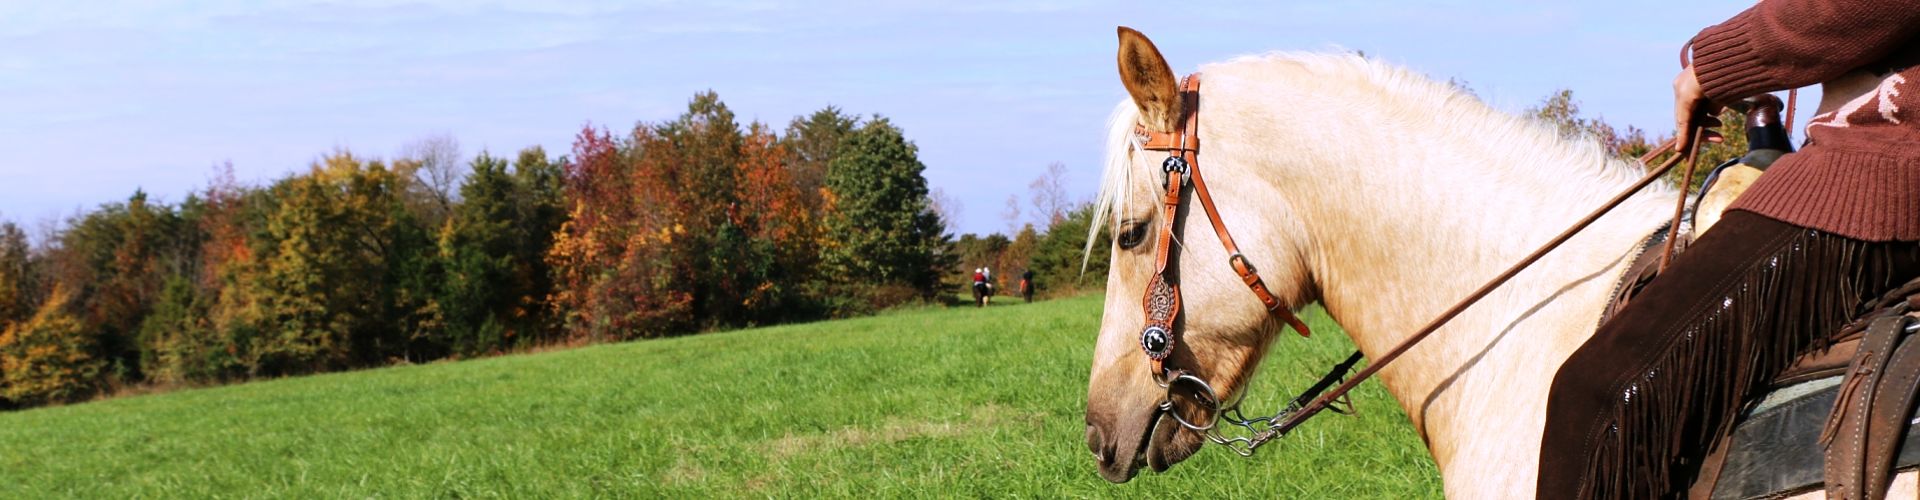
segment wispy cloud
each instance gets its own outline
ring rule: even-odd
[[[244,179],[268,179],[302,167],[318,153],[339,145],[379,155],[425,133],[444,131],[498,152],[534,145],[565,152],[579,126],[590,121],[619,131],[639,121],[669,119],[699,90],[714,89],[744,117],[776,124],[831,103],[855,113],[884,113],[903,126],[921,148],[930,179],[966,205],[967,231],[999,229],[1001,204],[1049,161],[1065,161],[1081,191],[1091,191],[1105,114],[1123,94],[1112,74],[1113,25],[1144,28],[1182,71],[1207,61],[1277,49],[1357,48],[1443,78],[1461,76],[1493,100],[1526,105],[1558,87],[1576,88],[1590,111],[1653,129],[1666,119],[1658,90],[1671,76],[1672,49],[1698,28],[1745,7],[1744,0],[1677,6],[1644,0],[1598,5],[1514,2],[1312,2],[1277,5],[1227,5],[1057,0],[851,2],[553,0],[540,2],[495,0],[207,0],[186,2],[0,2],[0,110],[0,214],[29,219],[123,198],[136,187],[174,196],[204,182],[208,165],[231,159]],[[1674,14],[1653,19],[1630,14],[1657,10]]]

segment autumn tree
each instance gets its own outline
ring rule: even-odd
[[[0,334],[11,330],[15,324],[26,320],[36,305],[33,290],[30,249],[23,231],[11,222],[0,222]],[[0,410],[12,406],[5,395],[6,375],[4,363],[0,363]]]
[[[1745,109],[1729,108],[1722,110],[1717,117],[1723,125],[1717,129],[1721,136],[1719,142],[1703,142],[1698,153],[1690,192],[1696,192],[1701,188],[1712,169],[1728,161],[1740,158],[1748,152],[1749,145],[1744,129],[1747,117]],[[1676,167],[1668,177],[1676,186],[1682,179],[1684,167]]]
[[[675,224],[687,230],[676,245],[689,260],[675,264],[691,274],[688,282],[691,313],[709,325],[736,325],[753,315],[748,309],[749,295],[764,283],[772,264],[772,248],[747,236],[759,215],[743,204],[739,167],[744,159],[746,140],[731,110],[711,91],[696,94],[681,117],[654,127],[658,142],[650,146],[643,159],[648,166],[665,174],[665,188],[674,192],[675,202],[680,208]]]
[[[70,220],[59,233],[49,251],[52,280],[70,294],[71,313],[81,320],[80,333],[91,338],[85,344],[98,351],[92,355],[104,364],[117,384],[141,380],[139,328],[159,295],[167,275],[186,265],[194,246],[177,213],[170,207],[150,202],[145,192],[137,191],[124,203],[111,203]]]
[[[1548,125],[1559,131],[1563,138],[1573,141],[1598,141],[1604,150],[1616,157],[1627,160],[1638,159],[1672,136],[1660,136],[1650,139],[1645,131],[1631,126],[1623,130],[1614,127],[1601,118],[1589,118],[1582,115],[1581,108],[1572,91],[1563,89],[1548,96],[1538,105],[1525,111],[1525,115]],[[1747,144],[1743,129],[1746,119],[1745,111],[1736,106],[1721,111],[1718,117],[1723,124],[1719,131],[1724,138],[1723,142],[1703,144],[1699,152],[1691,189],[1698,189],[1711,169],[1728,160],[1738,158],[1747,152]],[[1668,174],[1668,182],[1678,184],[1685,173],[1683,168],[1676,168]],[[1674,155],[1670,153],[1650,160],[1648,167],[1658,165]]]
[[[103,373],[103,363],[94,356],[93,337],[86,334],[84,322],[68,309],[74,293],[57,286],[49,298],[29,320],[15,323],[0,332],[0,396],[17,404],[36,405],[76,401],[91,395],[98,389]]]
[[[1000,267],[996,274],[1005,276],[1007,293],[1018,293],[1017,285],[1020,275],[1031,268],[1032,257],[1038,249],[1042,234],[1033,224],[1027,224],[1011,238],[1008,245],[1002,255]],[[1063,212],[1060,220],[1064,221],[1068,212]]]
[[[140,333],[142,371],[149,381],[164,383],[204,383],[236,379],[246,373],[241,361],[238,340],[251,338],[261,323],[258,310],[248,308],[253,302],[245,280],[254,269],[249,237],[263,217],[258,210],[248,211],[248,198],[265,198],[265,193],[241,186],[232,175],[231,165],[222,166],[209,186],[180,204],[181,230],[195,248],[190,261],[180,266],[180,272],[169,274],[151,314],[142,321]]]
[[[929,299],[941,290],[941,276],[954,265],[949,239],[937,214],[932,210],[923,173],[925,166],[917,159],[917,149],[891,121],[878,117],[863,124],[843,145],[839,155],[830,164],[826,185],[833,196],[833,210],[828,220],[829,232],[837,239],[826,255],[826,262],[842,282],[877,286],[902,285]]]
[[[434,357],[431,333],[437,330],[440,313],[430,297],[438,282],[433,262],[432,241],[407,210],[403,198],[412,180],[377,161],[364,160],[344,151],[322,158],[307,174],[284,179],[268,190],[265,219],[253,243],[256,269],[242,278],[240,294],[255,323],[238,348],[250,376],[304,373],[375,364],[392,359],[422,359]]]
[[[826,291],[821,285],[820,250],[828,240],[822,214],[810,202],[804,184],[793,177],[798,173],[787,164],[793,155],[765,125],[756,123],[751,126],[743,144],[741,160],[736,169],[740,191],[740,209],[732,213],[733,224],[741,228],[745,244],[754,247],[747,253],[764,267],[743,270],[743,275],[754,285],[742,289],[734,298],[751,321],[759,323],[812,318],[823,314],[821,297]]]
[[[689,234],[685,225],[676,224],[679,209],[675,191],[668,189],[664,171],[642,167],[641,159],[647,155],[646,145],[658,142],[648,127],[637,127],[629,141],[619,141],[603,129],[586,127],[576,136],[571,157],[564,165],[569,219],[562,226],[547,257],[556,278],[550,304],[575,341],[642,338],[684,333],[694,325],[688,271],[675,265],[687,258],[675,251],[674,242]]]
[[[765,125],[753,124],[744,132],[718,96],[710,92],[695,95],[684,114],[669,122],[639,125],[629,139],[617,141],[604,132],[589,128],[579,136],[566,175],[571,217],[549,255],[558,280],[553,300],[571,331],[589,338],[649,337],[682,333],[699,328],[729,327],[807,317],[815,314],[817,254],[825,230],[794,177],[793,155]]]

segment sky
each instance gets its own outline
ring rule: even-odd
[[[162,201],[176,202],[213,179],[215,166],[230,163],[238,180],[259,185],[304,169],[323,153],[344,149],[375,157],[393,157],[407,144],[435,134],[456,138],[465,154],[509,155],[534,144],[563,155],[585,125],[621,131],[679,116],[694,93],[713,89],[744,123],[758,120],[782,129],[791,118],[832,105],[854,114],[887,116],[917,144],[930,185],[958,202],[956,232],[1007,231],[1007,197],[1026,199],[1027,185],[1053,161],[1067,165],[1070,197],[1091,198],[1098,181],[1105,118],[1124,94],[1115,70],[1116,25],[1133,26],[1152,38],[1179,74],[1233,56],[1281,50],[1357,50],[1444,80],[1460,80],[1497,108],[1519,113],[1558,89],[1572,89],[1586,116],[1660,132],[1671,129],[1671,87],[1679,46],[1694,34],[1752,4],[1747,1],[1327,1],[1262,3],[1020,1],[766,2],[424,0],[43,2],[0,0],[0,218],[39,227],[143,190]]]

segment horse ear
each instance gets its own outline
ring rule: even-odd
[[[1178,91],[1178,84],[1170,67],[1155,45],[1144,35],[1132,28],[1121,26],[1118,30],[1119,41],[1118,64],[1121,80],[1133,100],[1139,108],[1142,125],[1157,131],[1173,131],[1178,125],[1177,121],[1182,111]]]

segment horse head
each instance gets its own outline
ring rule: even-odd
[[[1155,373],[1142,347],[1142,333],[1148,322],[1142,299],[1156,274],[1157,238],[1169,225],[1163,206],[1167,153],[1144,150],[1135,128],[1169,133],[1182,126],[1183,104],[1175,75],[1156,47],[1141,33],[1122,26],[1118,59],[1120,77],[1131,98],[1116,111],[1110,130],[1107,166],[1094,227],[1112,223],[1114,239],[1090,244],[1113,244],[1106,304],[1092,365],[1086,415],[1088,445],[1104,478],[1123,483],[1145,465],[1159,472],[1195,453],[1206,441],[1202,433],[1178,423],[1171,411],[1189,423],[1211,422],[1214,417],[1206,405],[1178,403],[1200,397],[1193,388],[1176,384],[1168,391],[1163,373]],[[1192,189],[1185,188],[1189,202],[1181,203],[1172,226],[1165,280],[1178,286],[1185,310],[1205,312],[1179,315],[1172,326],[1177,340],[1163,364],[1202,380],[1227,401],[1239,394],[1278,329],[1278,324],[1229,264],[1229,257],[1207,219],[1191,200]],[[1223,224],[1234,226],[1249,260],[1282,304],[1303,304],[1312,289],[1301,252],[1300,227],[1284,223],[1289,211],[1270,180],[1251,178],[1245,165],[1273,160],[1248,146],[1236,146],[1231,113],[1210,110],[1198,125],[1202,155]],[[1210,92],[1200,103],[1200,109],[1219,109],[1224,104]]]

